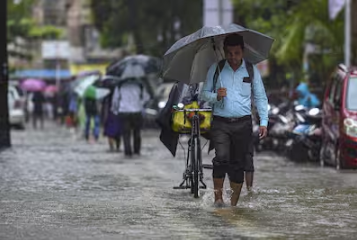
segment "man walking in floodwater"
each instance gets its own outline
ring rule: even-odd
[[[213,118],[210,135],[215,151],[215,157],[213,160],[213,182],[215,193],[215,206],[220,207],[224,205],[222,193],[226,172],[230,180],[230,185],[233,191],[231,198],[231,205],[236,207],[244,180],[244,174],[246,158],[252,138],[252,123],[251,94],[253,94],[254,101],[260,118],[260,138],[264,138],[267,134],[268,114],[268,102],[263,83],[259,71],[254,65],[243,59],[244,47],[244,41],[242,36],[238,34],[231,34],[226,37],[224,41],[225,60],[211,66],[207,74],[207,78],[202,90],[200,98],[213,104]]]

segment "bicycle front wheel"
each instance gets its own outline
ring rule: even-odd
[[[199,164],[197,151],[199,151],[197,148],[196,141],[195,144],[192,144],[192,149],[191,162],[193,165],[193,185],[192,183],[194,198],[198,198],[199,196],[198,192],[199,190]]]

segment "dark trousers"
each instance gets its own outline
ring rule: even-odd
[[[37,126],[37,122],[39,119],[41,128],[42,130],[44,127],[44,119],[43,112],[34,112],[32,118],[33,122],[33,126],[36,130]]]
[[[253,163],[254,155],[254,143],[253,138],[250,144],[249,143],[248,151],[246,155],[244,171],[247,172],[253,172],[255,171],[254,166],[254,161]]]
[[[251,116],[245,116],[234,120],[215,116],[212,123],[211,130],[211,138],[216,154],[215,158],[213,160],[213,178],[224,178],[227,173],[231,182],[238,183],[244,183],[244,173],[247,156],[252,139],[252,121]]]
[[[134,153],[136,154],[140,154],[141,146],[141,130],[143,119],[142,114],[140,113],[120,113],[119,116],[120,122],[122,125],[123,133],[124,149],[125,155],[131,156],[133,152],[131,145],[131,136],[133,132],[134,144]]]

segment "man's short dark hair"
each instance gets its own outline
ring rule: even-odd
[[[231,46],[238,46],[240,45],[243,50],[244,48],[244,43],[243,36],[242,36],[238,34],[231,34],[227,36],[224,41],[224,47]]]

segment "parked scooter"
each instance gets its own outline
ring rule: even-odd
[[[292,130],[289,134],[289,139],[286,143],[285,146],[287,150],[287,154],[290,159],[294,161],[300,162],[305,161],[311,161],[315,162],[319,161],[319,157],[322,140],[321,129],[322,114],[319,108],[306,109],[304,106],[299,105],[295,107],[295,114],[294,112],[296,126]]]
[[[268,129],[268,136],[260,141],[257,133],[253,135],[256,137],[255,143],[255,147],[256,151],[264,151],[266,150],[271,151],[282,152],[285,147],[285,143],[287,140],[287,133],[292,127],[292,116],[285,116],[287,113],[290,107],[288,102],[284,102],[276,106],[272,104],[269,104],[268,109],[269,118]],[[257,128],[254,130],[259,131],[259,129]]]

